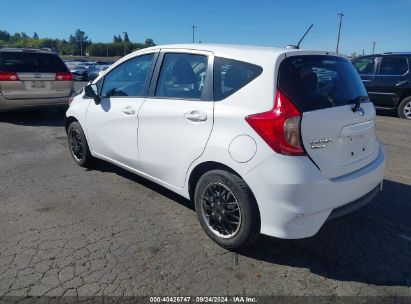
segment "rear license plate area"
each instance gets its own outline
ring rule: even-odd
[[[35,89],[44,89],[45,87],[45,82],[43,81],[33,81],[32,84],[32,88]]]
[[[372,142],[369,134],[357,134],[359,135],[349,136],[344,138],[343,141],[342,146],[346,152],[345,153],[344,161],[350,162],[365,157],[371,153],[372,147]]]

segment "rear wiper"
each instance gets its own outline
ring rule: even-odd
[[[361,102],[370,100],[368,96],[359,96],[350,102],[352,102],[356,103],[355,104],[355,105],[352,109],[352,110],[354,113],[358,111],[359,110],[361,106]]]

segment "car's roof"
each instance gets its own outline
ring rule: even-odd
[[[0,52],[15,52],[34,53],[38,53],[51,54],[55,55],[57,54],[53,52],[46,49],[42,49],[26,48],[10,48],[6,47],[4,48],[0,48]]]
[[[313,51],[301,49],[295,49],[279,48],[263,46],[247,45],[225,44],[207,44],[200,43],[196,44],[180,44],[160,45],[136,51],[136,53],[144,51],[144,52],[152,50],[167,49],[183,49],[188,50],[209,51],[214,53],[214,55],[224,57],[237,58],[247,60],[247,59],[255,61],[265,58],[273,58],[285,53],[290,53],[299,52],[307,54],[309,53],[316,54],[323,54],[341,56],[343,55],[331,52],[319,51]]]
[[[411,52],[387,52],[383,53],[373,54],[362,55],[355,58],[355,59],[360,58],[374,57],[381,56],[411,56]]]
[[[202,50],[220,52],[218,51],[237,50],[249,51],[276,52],[280,52],[286,49],[263,46],[248,45],[226,44],[207,44],[199,43],[197,44],[176,44],[160,45],[152,47],[152,49],[183,49]]]

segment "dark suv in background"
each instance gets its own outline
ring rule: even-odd
[[[411,119],[411,77],[410,73],[411,57],[411,52],[405,53],[387,53],[372,55],[361,56],[354,59],[353,63],[361,78],[368,92],[369,97],[377,109],[395,110],[400,118]]]

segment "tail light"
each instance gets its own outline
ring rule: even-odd
[[[0,81],[19,81],[20,79],[17,73],[13,72],[0,72]]]
[[[68,72],[58,72],[60,73],[56,73],[56,75],[55,80],[58,81],[71,81],[73,80],[73,76],[72,73]]]
[[[274,106],[274,107],[271,111],[250,115],[245,118],[250,125],[275,152],[286,155],[305,155],[301,141],[300,127],[301,121],[301,113],[284,93],[277,89]]]

